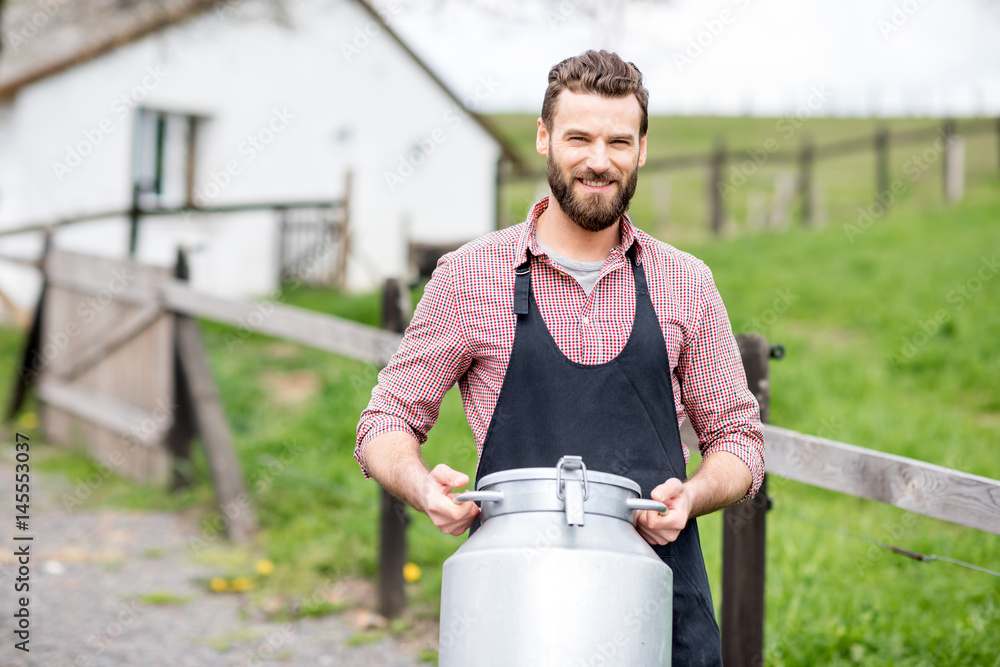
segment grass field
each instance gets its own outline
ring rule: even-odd
[[[937,169],[901,195],[892,212],[858,232],[854,206],[844,199],[821,229],[791,228],[781,233],[735,233],[729,240],[708,242],[696,232],[693,213],[686,232],[658,224],[638,200],[632,214],[638,225],[705,260],[712,269],[736,332],[759,331],[787,347],[787,357],[771,366],[772,421],[781,426],[1000,479],[1000,266],[1000,186],[994,143],[969,148],[971,178],[965,202],[950,208],[941,203]],[[875,547],[864,539],[888,542],[914,551],[956,558],[1000,571],[1000,537],[777,478],[769,479],[775,509],[768,515],[766,663],[772,665],[1000,665],[1000,579],[947,563],[913,561]],[[362,478],[351,456],[356,423],[376,377],[373,367],[264,337],[234,338],[230,329],[208,323],[202,328],[241,458],[259,509],[263,530],[253,552],[219,551],[220,569],[265,555],[278,565],[270,586],[306,595],[326,577],[376,572],[378,488]],[[734,146],[762,141],[775,119],[670,119],[652,119],[651,137],[670,154],[706,149],[715,134],[724,129]],[[439,534],[421,514],[410,524],[410,559],[422,567],[424,577],[409,590],[414,615],[436,615],[442,562],[462,541]],[[448,395],[424,453],[431,464],[441,461],[473,474],[476,450],[456,390]],[[203,511],[211,505],[203,461],[197,460],[200,482],[193,490],[174,497],[111,479],[86,502]],[[378,324],[376,295],[346,296],[302,288],[284,294],[285,302]],[[721,524],[717,515],[701,519],[704,547],[718,605]],[[45,467],[81,480],[94,470],[80,455],[51,451],[36,455]],[[814,120],[816,140],[856,135],[869,121]],[[853,184],[851,167],[832,175],[871,198],[870,172]],[[15,331],[0,331],[0,356],[14,360],[19,339]],[[904,154],[891,165],[899,174]]]
[[[894,133],[937,126],[939,121],[923,118],[882,120],[859,118],[828,118],[801,113],[783,118],[650,117],[647,147],[649,159],[694,154],[707,155],[716,140],[722,139],[727,149],[740,155],[727,161],[723,176],[727,215],[723,234],[729,238],[760,232],[763,217],[773,202],[776,179],[796,179],[796,165],[777,161],[774,154],[797,151],[806,137],[819,147],[841,140],[872,136],[883,123]],[[667,171],[642,171],[630,212],[652,235],[679,243],[703,243],[709,240],[708,167],[698,167]],[[875,189],[875,152],[870,150],[857,154],[816,161],[813,174],[817,225],[858,217],[857,205],[870,203]],[[897,179],[908,197],[930,205],[940,200],[943,155],[933,138],[918,143],[890,146],[890,184]],[[995,182],[998,165],[997,134],[991,132],[965,138],[967,180],[974,185]],[[536,116],[524,114],[496,115],[492,119],[533,168],[544,173],[545,159],[535,152]],[[508,223],[521,222],[530,203],[538,196],[541,184],[521,181],[504,189],[503,216]]]

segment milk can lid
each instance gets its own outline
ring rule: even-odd
[[[477,490],[495,484],[515,481],[536,480],[556,480],[558,475],[558,468],[520,468],[493,473],[482,478],[476,485]],[[625,477],[604,472],[594,471],[588,468],[586,472],[586,479],[590,482],[618,486],[633,491],[638,495],[642,492],[639,484]]]

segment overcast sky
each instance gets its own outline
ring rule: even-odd
[[[459,95],[474,91],[481,76],[493,79],[495,90],[482,102],[481,110],[538,112],[550,65],[588,48],[609,48],[635,63],[646,76],[651,112],[666,114],[735,114],[780,115],[794,112],[800,105],[823,98],[824,115],[1000,115],[1000,3],[995,0],[682,0],[567,0],[550,2],[522,0],[400,0],[400,10],[388,14],[390,24]],[[376,7],[388,8],[388,0],[371,0]]]

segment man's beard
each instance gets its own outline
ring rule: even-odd
[[[594,232],[601,231],[615,224],[627,210],[637,185],[638,165],[632,170],[626,183],[621,180],[622,174],[610,170],[601,175],[589,170],[574,173],[564,180],[550,148],[547,163],[547,176],[552,194],[562,210],[572,221],[585,230]],[[577,179],[600,181],[610,180],[618,183],[617,193],[610,202],[605,202],[605,193],[588,193],[579,198],[573,189]]]

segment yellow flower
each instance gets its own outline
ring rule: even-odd
[[[417,582],[421,577],[422,572],[420,567],[416,564],[411,562],[404,565],[403,572],[404,579],[408,582]]]
[[[24,413],[20,418],[19,422],[22,427],[27,430],[33,430],[37,428],[38,424],[37,414],[28,412],[30,413]]]
[[[272,573],[274,569],[274,565],[271,561],[266,559],[263,559],[256,562],[255,567],[256,571],[262,575],[267,575]]]
[[[215,592],[225,592],[228,588],[228,583],[226,579],[222,577],[216,577],[211,580],[210,585],[211,590]]]
[[[245,591],[251,589],[253,585],[251,580],[246,577],[237,577],[232,580],[232,590],[239,592]]]

